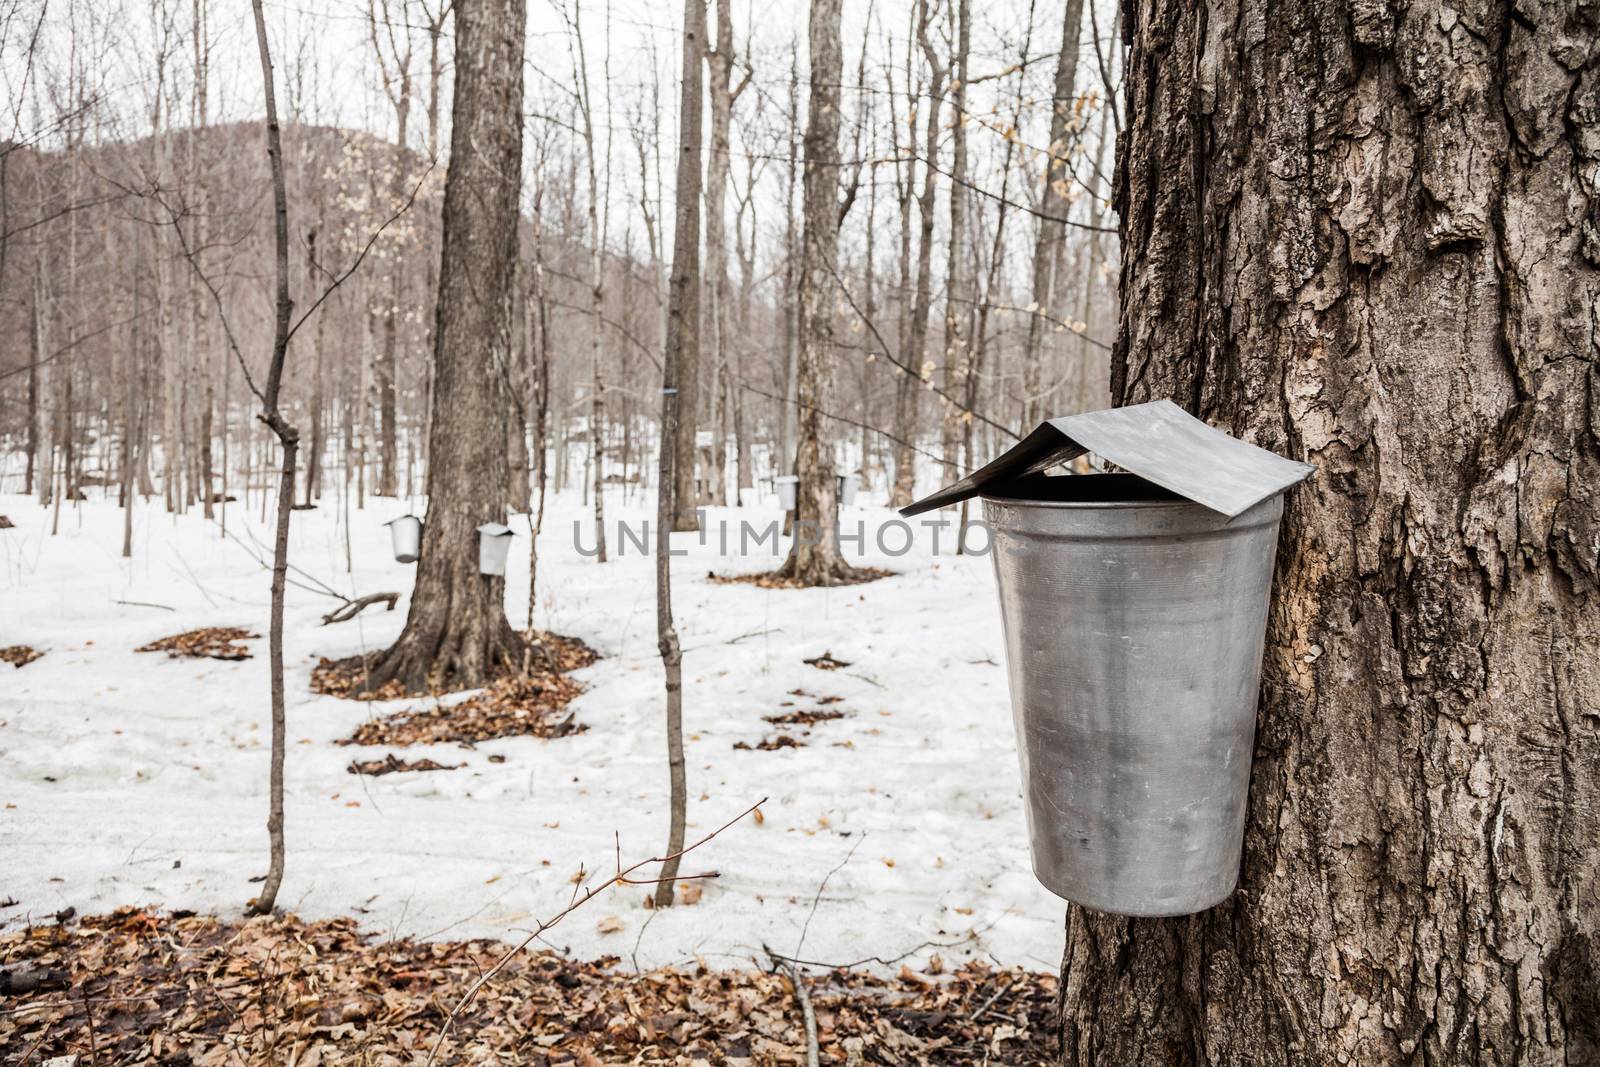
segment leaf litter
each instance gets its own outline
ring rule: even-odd
[[[252,655],[250,650],[237,642],[259,638],[260,635],[240,627],[208,627],[175,634],[136,648],[136,652],[166,651],[173,658],[209,658],[234,661],[249,659]]]
[[[531,673],[502,677],[463,701],[392,713],[362,723],[341,745],[400,746],[451,742],[467,745],[512,736],[532,736],[551,739],[575,735],[588,729],[564,709],[585,689],[567,673],[592,665],[600,656],[580,639],[545,633],[540,636],[549,658],[533,657]],[[312,675],[312,688],[322,694],[358,700],[404,698],[404,691],[389,692],[394,684],[369,695],[358,690],[376,654],[340,660],[322,659]],[[424,770],[453,768],[401,765],[390,770]]]
[[[0,934],[0,954],[12,972],[51,974],[30,993],[0,998],[0,1062],[72,1057],[77,1062],[263,1067],[292,1062],[298,1067],[423,1064],[451,1008],[506,949],[496,941],[431,942],[364,936],[350,917],[308,923],[292,916],[233,920],[125,909],[67,926],[39,926]],[[513,1063],[539,1065],[792,1064],[805,1059],[804,1021],[790,977],[761,970],[711,970],[704,965],[627,973],[614,955],[587,962],[545,951],[519,953],[462,1013],[440,1047],[438,1065]],[[817,970],[803,978],[814,1010],[822,1063],[997,1065],[1054,1063],[1053,1015],[1058,983],[1054,974],[997,968],[975,959],[950,972],[936,957],[920,973],[904,965],[893,977],[843,968]]]
[[[714,572],[707,572],[707,579],[714,584],[746,584],[769,590],[789,590],[817,588],[793,578],[780,576],[775,572],[761,572],[750,574],[719,575]],[[852,568],[851,577],[831,583],[833,587],[860,585],[895,576],[896,572],[887,569],[857,566]]]
[[[17,645],[0,648],[0,660],[11,664],[15,668],[19,669],[42,657],[44,653],[26,645]]]

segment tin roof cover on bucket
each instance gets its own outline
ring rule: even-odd
[[[1008,481],[1040,472],[1090,452],[1148,481],[1231,518],[1306,478],[1315,468],[1246,443],[1195,418],[1167,399],[1141,404],[1051,419],[1039,425],[1014,447],[970,475],[900,510],[902,515],[911,516],[962,501]]]

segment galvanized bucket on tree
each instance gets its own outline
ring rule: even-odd
[[[491,576],[505,576],[510,544],[514,531],[504,523],[491,522],[477,526],[479,557],[479,574]]]
[[[778,476],[774,479],[780,506],[785,511],[792,511],[796,509],[798,476],[789,475],[785,476]]]
[[[397,561],[403,563],[415,563],[420,555],[420,542],[422,530],[422,519],[410,514],[391,520],[386,524],[390,529],[394,556]]]
[[[836,476],[837,482],[838,503],[842,506],[853,506],[858,491],[859,479],[858,475],[854,473],[841,473]]]
[[[1203,910],[1230,896],[1237,883],[1252,755],[1261,659],[1283,492],[1312,470],[1211,429],[1166,400],[1050,421],[988,467],[904,510],[909,515],[980,494],[992,539],[1035,875],[1055,894],[1090,908],[1128,915],[1181,915]],[[1089,451],[1131,473],[1050,477],[1040,471]]]

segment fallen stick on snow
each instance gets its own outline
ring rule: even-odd
[[[783,971],[790,980],[803,1015],[807,1045],[806,1058],[807,1067],[819,1067],[819,1050],[817,1025],[814,1010],[801,972],[784,957],[779,956],[764,944],[763,948],[767,953],[775,968]]]
[[[382,602],[386,603],[386,610],[393,611],[400,595],[398,591],[365,595],[346,602],[342,607],[322,616],[322,625],[343,622],[353,618],[366,608],[374,604]]]

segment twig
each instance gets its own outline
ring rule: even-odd
[[[959,939],[948,941],[927,940],[898,955],[887,959],[876,956],[870,956],[846,963],[833,963],[800,959],[775,953],[770,953],[776,958],[799,965],[819,967],[829,970],[853,970],[868,963],[875,963],[887,967],[911,957],[925,948],[953,948],[972,943],[982,931],[975,929]]]
[[[533,932],[508,951],[487,971],[475,981],[447,1016],[423,1066],[431,1067],[445,1039],[458,1017],[471,1003],[484,986],[533,941],[574,911],[616,884],[649,884],[662,880],[632,880],[627,877],[640,868],[652,864],[663,864],[679,858],[702,846],[758,809],[768,799],[764,797],[738,815],[693,843],[669,855],[643,859],[620,871],[611,879],[578,895],[577,889],[582,883],[582,868],[579,879],[575,882],[573,896],[566,907],[549,919],[541,921]],[[716,877],[715,872],[692,877]]]
[[[790,980],[802,1012],[807,1043],[806,1062],[808,1067],[819,1067],[819,1055],[817,1025],[813,1008],[807,991],[802,973],[784,957],[777,955],[763,943],[763,948],[773,962],[775,968],[783,970]]]
[[[347,621],[353,618],[366,608],[380,602],[386,603],[386,610],[393,611],[400,595],[398,591],[364,595],[348,602],[343,606],[322,616],[322,624],[327,625]]]
[[[169,611],[176,611],[176,608],[163,604],[148,602],[125,600],[112,600],[113,604],[128,606],[135,606],[144,607]]]
[[[820,903],[820,898],[832,876],[848,864],[857,850],[864,841],[868,834],[864,831],[849,850],[844,858],[827,873],[820,882],[796,947],[794,953],[797,957],[802,950],[810,925]]]
[[[969,1016],[970,1021],[975,1022],[979,1020],[1004,994],[1010,990],[1015,983],[1015,979],[1008,979],[1003,985]]]

